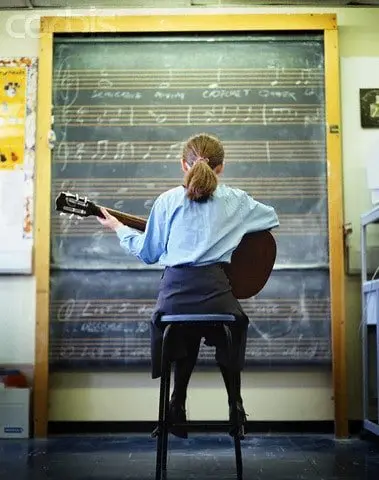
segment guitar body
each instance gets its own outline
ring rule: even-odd
[[[274,265],[277,251],[275,239],[268,230],[250,233],[245,235],[236,249],[233,253],[230,264],[227,264],[224,268],[232,287],[233,295],[238,299],[250,298],[260,292],[267,282]]]
[[[245,235],[238,246],[233,253],[231,259],[231,263],[224,266],[225,272],[229,279],[234,296],[238,299],[245,299],[253,296],[260,292],[265,285],[272,271],[276,258],[277,249],[275,240],[269,230],[250,233]],[[81,217],[96,216],[103,217],[100,207],[86,198],[75,195],[65,192],[61,192],[56,199],[56,210]],[[124,224],[143,232],[146,227],[146,220],[142,218],[107,208],[106,210]]]

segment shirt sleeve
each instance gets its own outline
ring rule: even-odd
[[[154,203],[149,216],[146,227],[145,232],[140,232],[127,226],[121,226],[115,231],[120,240],[120,244],[123,249],[129,253],[134,255],[145,263],[150,264],[156,263],[164,252],[165,252],[168,238],[168,228],[165,209],[160,196]]]
[[[279,221],[278,217],[274,208],[259,202],[254,199],[246,193],[248,203],[249,207],[248,222],[249,222],[248,228],[250,232],[256,231],[269,230],[279,226]]]

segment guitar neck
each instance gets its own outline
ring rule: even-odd
[[[102,207],[107,210],[109,214],[110,214],[116,218],[123,224],[136,229],[142,232],[144,232],[146,228],[147,220],[143,218],[137,216],[131,215],[115,210],[106,207]],[[98,206],[99,210],[100,212],[100,208]]]

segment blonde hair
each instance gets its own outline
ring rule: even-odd
[[[187,141],[183,150],[183,158],[186,163],[190,167],[185,176],[184,181],[184,185],[187,190],[187,197],[191,200],[200,202],[209,199],[213,194],[217,187],[218,181],[217,176],[214,170],[217,166],[222,165],[224,160],[224,150],[220,140],[216,137],[205,133],[201,133],[191,137]]]

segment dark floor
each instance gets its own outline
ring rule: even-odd
[[[0,440],[0,479],[21,480],[54,479],[58,480],[111,479],[130,479],[141,480],[154,478],[155,468],[155,442],[146,434],[130,435],[53,437],[48,440]],[[355,480],[379,480],[379,442],[367,440],[353,439],[339,441],[330,435],[252,435],[243,440],[244,480],[334,480],[338,479]],[[191,479],[235,479],[234,449],[230,437],[223,434],[200,435],[193,433],[187,441],[170,437],[170,449],[168,465],[168,480]]]

